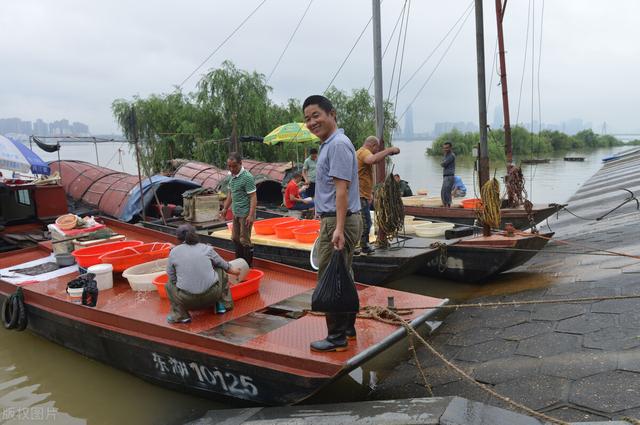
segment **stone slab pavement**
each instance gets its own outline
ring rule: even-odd
[[[621,300],[603,300],[574,304],[567,302],[556,304],[524,305],[511,307],[459,309],[449,315],[429,339],[430,344],[481,383],[514,400],[559,419],[569,421],[602,421],[627,417],[640,418],[640,297]],[[640,295],[640,214],[634,199],[609,214],[631,196],[622,187],[640,195],[640,153],[608,163],[586,183],[568,203],[573,216],[564,210],[548,224],[556,233],[554,240],[539,254],[517,271],[546,274],[551,277],[549,287],[508,295],[484,297],[469,301],[481,302],[570,299],[592,297],[631,296]],[[435,396],[458,396],[506,408],[510,407],[463,379],[422,347],[417,353]],[[399,365],[371,394],[372,399],[407,397],[424,397],[427,393],[412,360]],[[591,255],[576,255],[571,252],[583,252]]]

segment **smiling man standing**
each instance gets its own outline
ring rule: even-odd
[[[355,246],[361,233],[362,224],[360,214],[360,199],[358,183],[358,168],[354,146],[342,129],[337,128],[336,112],[330,101],[323,96],[313,95],[304,100],[303,109],[305,122],[309,130],[321,140],[316,172],[316,187],[315,200],[316,210],[322,219],[318,245],[319,257],[318,279],[322,276],[327,267],[334,249],[342,251],[346,265],[353,275],[351,268]],[[329,335],[325,339],[311,343],[311,349],[315,351],[343,351],[347,349],[347,338],[356,338],[355,323],[357,313],[333,313],[327,312],[325,316]]]

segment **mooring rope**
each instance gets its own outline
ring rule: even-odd
[[[536,411],[526,406],[500,394],[486,385],[477,381],[467,373],[456,365],[447,359],[421,336],[407,321],[393,311],[385,307],[373,306],[369,306],[368,312],[371,318],[386,323],[403,326],[406,330],[407,334],[416,339],[436,357],[468,382],[489,394],[495,398],[500,400],[512,407],[544,421],[559,425],[569,425],[569,423]],[[425,387],[428,383],[425,375]]]
[[[501,221],[500,208],[501,204],[500,195],[500,189],[498,181],[495,177],[483,184],[481,191],[482,204],[476,211],[479,220],[484,224],[492,228],[499,228]]]
[[[616,251],[608,250],[584,244],[569,241],[560,239],[552,239],[552,237],[548,237],[543,235],[527,233],[528,232],[517,231],[516,234],[522,236],[529,236],[533,235],[539,238],[555,242],[562,245],[571,245],[587,249],[598,252],[602,252],[607,253],[613,255],[626,257],[636,259],[640,259],[640,255],[629,254]]]
[[[381,247],[389,247],[389,241],[396,237],[404,225],[404,206],[403,206],[399,183],[395,181],[392,173],[389,173],[381,186],[377,188],[374,195],[375,207],[375,217],[377,228],[384,233],[384,239],[380,240],[380,231],[378,234],[376,244]]]

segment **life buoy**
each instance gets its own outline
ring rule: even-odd
[[[25,330],[28,324],[26,307],[24,303],[24,298],[22,288],[18,288],[15,293],[6,298],[2,306],[2,321],[5,328],[10,330],[13,329],[20,331]]]

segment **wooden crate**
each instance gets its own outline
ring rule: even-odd
[[[220,202],[217,195],[202,195],[198,196],[194,196],[191,200],[194,212],[193,217],[190,221],[196,223],[208,222],[218,220],[220,217]]]

